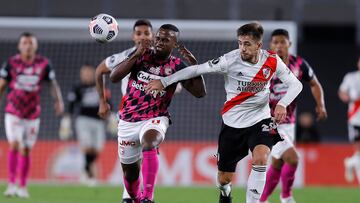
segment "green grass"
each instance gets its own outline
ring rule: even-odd
[[[15,198],[6,198],[1,195],[0,198],[0,203],[120,203],[122,191],[121,187],[117,187],[101,186],[93,188],[83,187],[85,186],[63,185],[45,185],[33,184],[28,187],[32,198],[26,200]],[[158,187],[156,190],[155,196],[156,203],[218,203],[218,192],[216,188],[210,187]],[[360,188],[337,188],[315,187],[307,187],[309,188],[295,189],[294,195],[298,203],[360,203]],[[233,203],[245,203],[245,190],[242,188],[235,188],[233,191]],[[279,191],[276,191],[270,200],[273,203],[279,203]],[[5,185],[0,183],[0,192],[2,193],[5,189]]]

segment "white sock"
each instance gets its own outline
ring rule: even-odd
[[[355,152],[352,156],[348,158],[348,164],[352,167],[356,167],[360,165],[360,152]]]
[[[248,179],[247,186],[246,199],[246,203],[257,203],[260,198],[262,193],[264,189],[266,178],[266,166],[253,165]]]
[[[127,191],[125,187],[125,186],[124,184],[123,195],[123,199],[131,199],[131,198]]]

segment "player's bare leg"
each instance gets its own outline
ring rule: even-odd
[[[133,200],[134,198],[134,203],[140,203],[141,192],[140,191],[140,182],[139,176],[141,164],[141,160],[138,160],[137,162],[130,164],[120,164],[122,165],[124,181],[124,185],[129,195]]]
[[[12,197],[16,195],[17,188],[16,185],[16,180],[18,157],[19,145],[20,144],[16,141],[9,143],[8,162],[8,186],[4,194],[7,197]]]
[[[228,172],[218,171],[217,178],[217,186],[220,190],[220,194],[219,203],[230,203],[232,202],[231,195],[231,184],[233,177],[235,173],[231,172]]]
[[[154,129],[148,129],[144,134],[141,141],[143,150],[143,155],[142,172],[144,189],[141,202],[144,203],[153,202],[153,196],[156,179],[159,167],[159,162],[157,154],[157,148],[163,140],[163,137],[159,131]]]
[[[356,140],[353,144],[354,148],[354,153],[351,157],[347,157],[344,161],[345,169],[345,177],[348,182],[353,182],[354,180],[354,170],[356,174],[359,181],[360,181],[360,140]]]
[[[256,146],[252,152],[252,169],[249,176],[247,186],[246,199],[246,203],[256,203],[258,202],[263,191],[266,179],[266,166],[269,154],[270,154],[270,149],[268,146],[260,144]]]
[[[98,151],[94,148],[86,148],[82,151],[84,151],[85,157],[85,164],[84,168],[86,175],[86,177],[84,181],[87,185],[91,187],[96,185],[96,182],[94,168],[94,164],[98,156]]]

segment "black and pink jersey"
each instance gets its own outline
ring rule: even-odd
[[[182,69],[187,66],[178,57],[170,56],[166,61],[160,61],[156,60],[154,51],[149,50],[138,59],[131,70],[129,81],[127,86],[126,93],[122,99],[120,106],[119,115],[120,119],[129,122],[134,122],[146,120],[157,117],[164,116],[170,117],[169,116],[168,108],[170,104],[176,88],[176,84],[171,85],[162,91],[155,97],[151,94],[146,94],[145,87],[151,80],[158,79],[168,76]]]
[[[55,79],[55,74],[48,59],[40,55],[36,56],[33,62],[29,63],[24,62],[21,58],[19,54],[11,57],[5,62],[1,70],[0,77],[6,80],[8,83],[7,104],[4,112],[12,114],[24,119],[37,119],[40,115],[41,110],[40,103],[41,83],[45,80],[49,81]]]
[[[302,57],[298,56],[290,55],[289,60],[289,64],[287,64],[288,67],[299,80],[308,82],[312,80],[315,76],[315,75],[312,68],[311,67]],[[287,86],[284,84],[275,76],[273,78],[271,82],[270,89],[270,100],[271,114],[274,115],[274,111],[277,104],[280,99],[286,94],[287,90]],[[287,115],[285,121],[282,123],[295,123],[296,121],[296,98],[291,104],[287,106]]]

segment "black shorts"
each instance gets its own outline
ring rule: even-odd
[[[349,124],[348,127],[349,134],[349,138],[351,142],[355,142],[360,141],[360,126],[357,126]]]
[[[262,144],[267,146],[271,149],[273,145],[282,140],[282,139],[276,130],[270,130],[268,126],[273,126],[273,121],[269,118],[261,121],[252,126],[245,128],[234,128],[227,125],[223,123],[218,142],[218,170],[225,172],[235,172],[236,166],[239,161],[248,155],[249,150],[253,151],[256,146]]]

